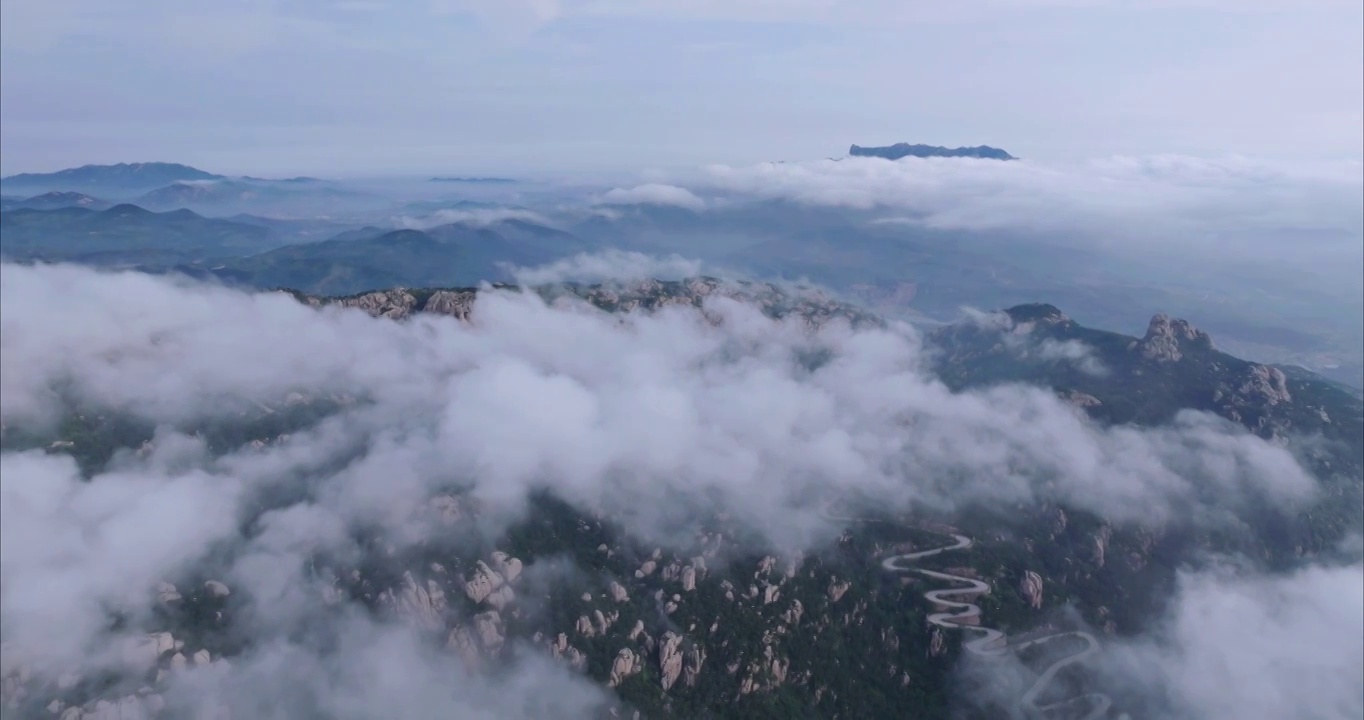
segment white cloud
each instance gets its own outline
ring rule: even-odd
[[[1288,717],[1343,720],[1364,714],[1360,681],[1364,670],[1364,602],[1364,565],[1341,567],[1314,566],[1281,576],[1208,572],[1183,575],[1163,634],[1157,642],[1114,647],[1109,653],[1108,668],[1118,683],[1149,682],[1143,696],[1170,697],[1174,717],[1267,720]]]
[[[657,257],[635,252],[611,250],[597,253],[582,253],[545,265],[532,268],[515,268],[512,275],[518,283],[530,286],[564,282],[600,282],[625,280],[662,279],[677,279],[700,274],[702,269],[701,262],[687,259],[675,254],[665,257]]]
[[[485,226],[508,220],[518,220],[547,226],[551,224],[542,214],[526,209],[497,207],[499,208],[444,209],[422,216],[400,216],[393,219],[393,223],[401,228],[423,230],[448,224],[463,223],[478,226]]]
[[[687,189],[665,184],[650,183],[627,189],[615,188],[605,193],[599,201],[604,204],[633,205],[639,204],[673,206],[699,212],[705,208],[705,201]]]
[[[399,323],[350,310],[310,309],[281,294],[252,295],[128,273],[105,273],[65,266],[24,267],[0,265],[0,417],[7,429],[31,427],[54,414],[55,388],[98,409],[126,411],[163,425],[201,417],[235,421],[254,401],[277,407],[290,391],[317,399],[341,392],[360,399],[324,423],[265,448],[243,447],[212,459],[193,441],[164,429],[145,458],[130,454],[86,483],[66,458],[6,452],[3,456],[3,602],[0,618],[6,637],[37,657],[70,658],[84,648],[107,646],[103,608],[136,607],[151,584],[214,549],[231,550],[225,576],[256,599],[248,630],[266,648],[315,615],[303,561],[320,549],[343,556],[354,551],[348,530],[360,526],[385,528],[394,543],[419,542],[422,525],[412,520],[429,497],[452,483],[466,484],[491,521],[517,517],[531,492],[547,488],[579,508],[604,511],[637,537],[669,545],[689,502],[718,504],[751,531],[785,550],[817,545],[837,532],[819,511],[828,492],[872,497],[882,509],[1056,500],[1104,513],[1114,521],[1222,523],[1255,497],[1289,509],[1314,495],[1316,485],[1288,452],[1207,415],[1186,414],[1164,429],[1100,428],[1045,390],[1009,387],[955,395],[926,374],[919,340],[907,326],[858,330],[836,322],[814,332],[800,321],[772,322],[751,305],[713,296],[703,312],[680,306],[649,315],[610,315],[575,304],[548,306],[532,293],[490,292],[480,296],[470,323],[430,316]],[[342,668],[307,647],[248,661],[240,672],[260,683],[283,658],[308,670],[319,703],[347,698],[349,675],[383,663],[385,646],[407,659],[421,655],[383,634]],[[237,524],[257,511],[259,497],[287,489],[307,495],[255,518],[247,535]],[[408,716],[423,717],[441,691],[417,674]],[[384,687],[353,702],[399,702]],[[248,702],[229,677],[219,688]],[[583,259],[562,271],[595,269]],[[824,355],[818,368],[802,362]]]

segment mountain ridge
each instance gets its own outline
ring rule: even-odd
[[[924,144],[910,144],[905,141],[890,146],[864,147],[855,144],[851,146],[848,154],[853,157],[878,157],[891,160],[896,160],[906,157],[928,158],[932,157],[951,158],[968,158],[1002,160],[1014,160],[1018,159],[1002,149],[986,146],[948,148],[943,146],[932,146]]]

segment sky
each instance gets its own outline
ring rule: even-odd
[[[412,0],[247,0],[232,3],[156,0],[116,5],[94,0],[6,0],[0,7],[0,168],[5,174],[53,170],[87,163],[177,161],[224,173],[359,175],[454,173],[541,175],[814,159],[845,154],[848,146],[910,141],[952,146],[990,144],[1027,158],[1058,159],[1165,154],[1319,159],[1361,156],[1364,121],[1364,11],[1356,0],[970,0],[948,3],[913,0]]]

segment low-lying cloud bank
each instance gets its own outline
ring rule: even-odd
[[[1364,166],[1356,159],[1327,162],[1275,163],[1239,157],[1210,159],[1180,156],[1106,158],[1067,164],[1026,160],[1006,162],[955,158],[906,158],[896,161],[873,158],[851,158],[738,166],[715,165],[687,177],[668,178],[670,182],[707,196],[786,200],[817,206],[863,210],[874,214],[872,222],[916,224],[935,228],[1037,232],[1053,243],[1153,260],[1152,253],[1173,252],[1173,264],[1211,257],[1242,268],[1272,260],[1292,269],[1324,273],[1342,287],[1359,288],[1359,273],[1341,274],[1340,266],[1358,267],[1364,259]]]
[[[1201,720],[1207,718],[1348,720],[1364,713],[1360,679],[1364,674],[1364,646],[1357,640],[1364,635],[1364,565],[1354,564],[1312,565],[1284,575],[1266,575],[1247,568],[1227,566],[1181,572],[1165,613],[1146,636],[1124,639],[1109,637],[1062,611],[1059,624],[1093,636],[1098,641],[1072,673],[1059,673],[1037,693],[1040,706],[1067,699],[1079,708],[1094,707],[1101,694],[1112,702],[1114,717]],[[1035,646],[1025,663],[1013,654],[988,658],[968,656],[958,668],[963,703],[983,708],[1012,708],[1018,697],[1035,685],[1045,668],[1085,652],[1087,644],[1073,633]]]
[[[123,613],[135,627],[147,612],[144,589],[210,555],[228,558],[224,573],[257,600],[253,624],[260,643],[279,652],[253,657],[232,672],[269,676],[285,666],[344,700],[355,676],[387,667],[379,696],[410,717],[434,716],[454,692],[484,698],[477,685],[422,686],[432,670],[391,659],[421,656],[401,637],[351,624],[363,652],[317,651],[292,636],[308,614],[306,559],[316,552],[355,553],[354,527],[382,527],[394,542],[417,542],[413,517],[433,494],[462,485],[495,517],[515,517],[531,493],[544,488],[583,508],[605,508],[634,535],[665,544],[673,541],[681,500],[723,509],[783,551],[816,546],[837,531],[820,514],[829,493],[855,491],[887,509],[981,503],[999,507],[1040,499],[1061,501],[1123,521],[1220,523],[1243,502],[1264,498],[1289,508],[1314,496],[1315,484],[1290,453],[1207,415],[1190,414],[1159,429],[1100,428],[1046,391],[1016,386],[955,395],[927,374],[919,338],[906,326],[861,330],[835,323],[813,331],[800,321],[773,322],[742,302],[712,298],[703,314],[689,307],[631,316],[610,315],[578,305],[548,306],[532,293],[484,292],[469,323],[426,315],[401,323],[336,308],[311,309],[282,294],[251,294],[132,273],[102,273],[74,267],[0,266],[0,419],[9,433],[55,422],[64,398],[78,400],[90,412],[126,412],[163,426],[150,448],[122,453],[89,483],[69,458],[32,451],[0,455],[1,626],[9,656],[41,666],[118,661],[89,653],[108,646],[107,613]],[[286,408],[293,393],[296,402],[342,398],[333,416],[283,442],[210,452],[204,441],[172,427]],[[577,681],[529,661],[517,665],[487,717],[544,717],[538,698],[563,696],[557,686]],[[341,717],[368,717],[366,699],[337,703]],[[265,497],[294,498],[243,526]],[[590,688],[579,688],[573,709],[596,702]]]

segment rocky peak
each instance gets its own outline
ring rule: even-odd
[[[1015,324],[1032,323],[1047,325],[1052,325],[1069,322],[1070,318],[1054,305],[1043,303],[1032,303],[1019,305],[1009,308],[1004,311]]]
[[[1162,313],[1154,316],[1150,322],[1145,336],[1131,347],[1142,354],[1145,358],[1159,362],[1175,362],[1180,360],[1186,352],[1193,350],[1211,351],[1214,346],[1209,335],[1181,319],[1173,319]]]

